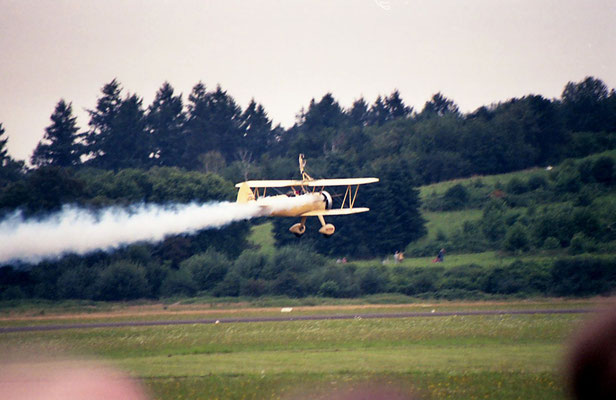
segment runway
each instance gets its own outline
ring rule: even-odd
[[[104,328],[162,326],[183,325],[199,325],[241,323],[270,322],[310,321],[325,320],[346,320],[408,318],[431,317],[466,316],[497,315],[538,315],[561,314],[580,314],[593,312],[589,309],[538,309],[536,310],[493,310],[469,311],[423,312],[390,313],[366,314],[343,314],[298,316],[270,317],[205,319],[183,320],[141,321],[110,322],[74,324],[57,324],[30,326],[6,327],[0,327],[0,334],[19,332],[28,332]]]

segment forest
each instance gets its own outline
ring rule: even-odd
[[[616,211],[612,205],[616,182],[616,116],[616,91],[597,78],[588,77],[579,82],[567,82],[558,100],[532,94],[462,113],[453,100],[438,92],[419,109],[404,103],[398,90],[370,102],[360,97],[348,110],[340,106],[332,93],[311,100],[307,109],[300,110],[292,127],[285,129],[271,120],[263,106],[253,100],[244,110],[219,86],[212,90],[198,82],[185,100],[165,81],[149,106],[137,94],[126,94],[117,79],[103,85],[86,127],[79,127],[70,102],[61,98],[50,116],[50,122],[29,161],[12,159],[7,150],[7,133],[0,122],[0,220],[18,211],[35,220],[70,203],[91,210],[142,203],[171,204],[235,199],[234,184],[247,179],[285,179],[297,177],[297,154],[306,154],[310,174],[316,178],[379,176],[380,183],[363,188],[358,201],[372,209],[368,214],[331,218],[338,229],[330,241],[311,235],[298,240],[287,232],[291,219],[274,220],[275,252],[265,254],[247,240],[253,226],[265,221],[236,222],[222,229],[172,236],[158,243],[137,243],[112,252],[96,251],[82,256],[70,254],[36,263],[13,262],[0,267],[0,299],[30,298],[114,300],[204,295],[215,296],[259,296],[263,295],[352,297],[383,292],[456,297],[507,294],[580,295],[602,293],[616,286],[614,266]],[[562,251],[571,256],[548,264],[521,261],[508,268],[468,265],[453,270],[440,267],[410,269],[336,264],[335,258],[378,260],[398,250],[423,257],[442,247],[461,252],[496,250],[512,254],[542,251]],[[425,215],[430,212],[450,212],[473,209],[481,216],[465,221],[455,233],[428,237]],[[455,179],[479,177],[558,165],[553,171],[486,185],[478,178],[442,191],[420,195],[419,187]],[[563,276],[562,272],[601,277],[585,286]]]

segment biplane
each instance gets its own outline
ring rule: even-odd
[[[316,216],[322,225],[318,232],[329,238],[336,231],[333,224],[325,222],[325,216],[348,215],[370,211],[365,207],[354,207],[360,185],[378,182],[379,178],[312,179],[305,170],[306,161],[303,154],[299,154],[299,167],[302,178],[301,180],[251,180],[239,183],[234,186],[238,189],[237,203],[257,202],[260,206],[265,208],[269,207],[267,214],[271,216],[284,217],[300,217],[300,222],[290,226],[289,231],[299,237],[305,233],[306,228],[305,224],[308,217]],[[340,206],[335,206],[332,195],[323,189],[330,186],[347,187]],[[277,208],[273,206],[282,198],[286,199],[291,198],[298,199],[292,207]],[[268,189],[280,190],[282,188],[287,188],[287,193],[270,196],[265,196]]]

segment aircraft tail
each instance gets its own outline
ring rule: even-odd
[[[238,192],[237,199],[237,203],[246,203],[250,200],[254,200],[254,196],[251,189],[250,188],[246,182],[245,182],[240,185]]]

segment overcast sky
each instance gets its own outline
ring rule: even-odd
[[[102,86],[117,77],[125,91],[142,96],[146,108],[165,80],[186,97],[199,80],[212,90],[219,83],[244,109],[252,97],[263,105],[275,123],[291,127],[299,110],[330,91],[344,108],[362,96],[371,104],[379,94],[387,95],[397,88],[405,102],[419,110],[434,93],[441,91],[467,112],[483,105],[533,93],[550,98],[560,97],[565,84],[589,76],[600,78],[611,88],[616,87],[616,1],[532,0],[309,0],[212,1],[112,0],[0,0],[0,120],[9,136],[8,149],[16,159],[28,159],[42,135],[56,104],[62,97],[72,103],[80,127],[85,130],[88,120],[85,110],[94,108]]]

